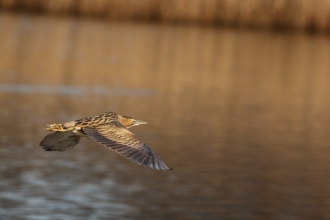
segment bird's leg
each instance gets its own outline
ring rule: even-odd
[[[64,132],[69,130],[65,128],[63,124],[51,124],[46,126],[48,127],[44,130],[53,131],[57,131]]]

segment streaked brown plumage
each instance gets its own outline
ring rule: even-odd
[[[106,112],[101,114],[73,121],[57,124],[52,124],[47,126],[46,130],[56,132],[46,136],[41,142],[40,145],[47,151],[66,151],[72,149],[75,145],[79,143],[80,137],[88,137],[102,145],[106,146],[136,163],[156,169],[161,170],[167,170],[172,168],[167,167],[155,153],[143,142],[137,139],[134,134],[127,129],[127,128],[141,124],[147,124],[147,123],[133,118],[119,115],[113,112]]]

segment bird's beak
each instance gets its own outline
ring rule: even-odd
[[[133,123],[133,125],[148,124],[148,122],[146,122],[139,120],[134,120]]]

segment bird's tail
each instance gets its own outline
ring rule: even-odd
[[[75,145],[79,143],[80,139],[80,136],[71,131],[66,131],[64,132],[55,132],[44,137],[44,139],[40,142],[40,146],[42,146],[45,151],[66,151],[72,149]]]

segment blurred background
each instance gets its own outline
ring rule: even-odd
[[[231,219],[235,220],[256,219],[292,220],[301,219],[330,219],[330,151],[329,146],[330,98],[330,0],[303,1],[299,0],[143,0],[139,1],[99,0],[0,0],[0,219]],[[173,171],[158,171],[139,166],[89,139],[82,139],[78,146],[67,152],[45,152],[38,144],[47,133],[44,129],[47,124],[73,120],[111,110],[150,123],[130,129],[151,147]]]

